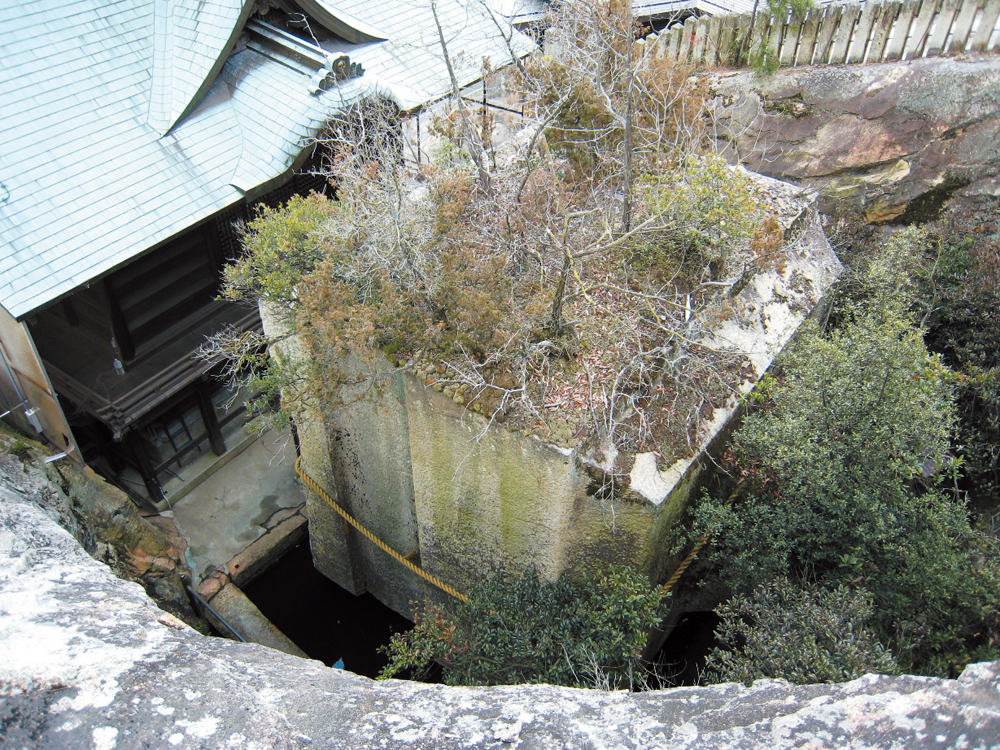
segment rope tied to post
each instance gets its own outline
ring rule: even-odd
[[[302,459],[300,455],[295,462],[295,471],[297,476],[314,492],[326,501],[345,521],[356,529],[364,536],[394,559],[419,576],[439,589],[463,602],[467,602],[468,598],[463,594],[434,576],[428,573],[391,547],[363,525],[340,505],[310,476],[301,467]]]

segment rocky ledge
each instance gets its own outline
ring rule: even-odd
[[[860,66],[822,66],[785,69],[762,81],[749,72],[719,73],[709,80],[710,108],[714,116],[717,145],[730,159],[758,172],[819,191],[821,212],[833,214],[856,214],[868,221],[920,221],[934,218],[946,203],[1000,195],[1000,123],[996,92],[1000,91],[1000,63],[995,55],[967,58],[934,58]]]
[[[0,485],[0,746],[15,748],[262,748],[598,748],[983,748],[1000,746],[1000,662],[971,665],[958,680],[870,676],[845,684],[796,687],[782,681],[760,681],[750,688],[734,684],[633,694],[538,686],[455,688],[397,681],[377,682],[263,647],[203,636],[155,606],[138,584],[121,580],[85,553],[76,540],[20,492]]]

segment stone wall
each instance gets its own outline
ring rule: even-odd
[[[958,680],[869,676],[841,685],[792,686],[781,680],[762,680],[750,688],[733,684],[632,694],[535,685],[491,688],[458,688],[399,681],[377,682],[261,646],[205,637],[156,607],[139,586],[122,580],[84,553],[76,541],[19,492],[0,485],[0,744],[21,750],[127,750],[142,748],[232,748],[240,750],[401,747],[439,750],[517,747],[526,750],[693,748],[785,749],[806,747],[865,748],[994,748],[1000,733],[1000,662],[970,665]]]

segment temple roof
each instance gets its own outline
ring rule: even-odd
[[[308,39],[264,39],[272,30],[260,20],[249,19],[254,3],[247,0],[0,0],[0,60],[0,303],[18,319],[100,277],[225,208],[285,177],[326,120],[374,91],[390,95],[406,110],[441,97],[451,91],[430,12],[396,0],[375,3],[302,0],[294,9],[314,8],[329,26],[336,20],[355,29],[321,29],[324,49]],[[462,84],[480,77],[483,54],[502,64],[509,58],[506,43],[498,38],[496,20],[478,3],[438,0],[439,13]],[[345,54],[367,71],[360,77],[330,72],[339,56]],[[513,41],[520,54],[528,52],[530,43],[518,34]]]

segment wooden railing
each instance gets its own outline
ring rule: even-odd
[[[706,17],[691,17],[684,23],[646,37],[643,43],[656,45],[654,53],[683,63],[713,67],[744,67],[764,57],[784,67],[831,64],[857,64],[996,51],[1000,38],[1000,0],[894,0],[886,2],[817,6],[803,18],[773,17],[762,11],[754,18],[748,14]]]
[[[57,392],[99,420],[115,433],[116,439],[136,422],[211,370],[220,360],[205,360],[195,356],[195,351],[190,351],[168,364],[127,391],[112,397],[97,391],[61,370],[50,362],[46,362],[46,369]],[[235,323],[233,327],[243,330],[262,331],[259,314],[254,310]]]

